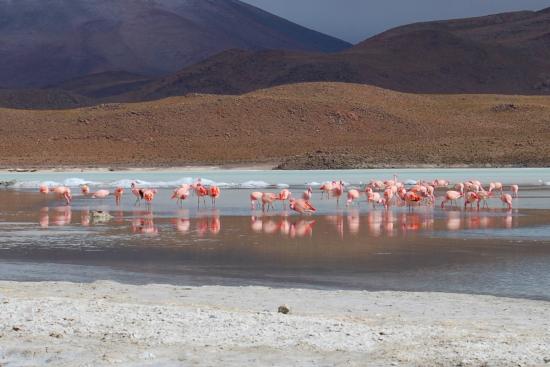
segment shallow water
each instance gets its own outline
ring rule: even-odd
[[[363,203],[347,208],[331,200],[321,200],[318,192],[313,199],[319,213],[310,217],[295,215],[277,204],[277,210],[266,213],[249,208],[248,194],[254,189],[224,189],[214,209],[192,197],[180,208],[169,199],[170,189],[160,190],[151,209],[135,206],[132,196],[127,194],[118,208],[111,197],[103,201],[76,195],[71,206],[65,206],[51,197],[44,197],[29,187],[45,181],[60,182],[75,177],[75,173],[11,174],[0,180],[16,178],[20,186],[16,189],[0,190],[0,265],[0,278],[26,280],[67,279],[71,273],[76,280],[115,279],[131,282],[186,282],[191,276],[197,284],[266,284],[280,286],[328,287],[378,290],[382,289],[479,293],[550,300],[550,190],[539,182],[550,178],[550,169],[523,170],[399,170],[400,179],[455,179],[491,177],[505,183],[524,183],[511,211],[505,210],[495,198],[490,204],[490,210],[465,210],[461,208],[418,207],[412,211],[399,207],[387,211]],[[118,172],[83,174],[79,178],[100,183],[102,187],[135,178],[159,188],[197,177],[241,187],[254,181],[266,181],[262,191],[277,191],[271,185],[286,184],[299,196],[308,183],[342,178],[354,186],[374,178],[390,178],[394,171],[326,171],[300,172],[259,171],[218,171],[138,173]],[[92,212],[97,210],[107,212],[114,217],[107,222],[95,221]],[[48,270],[39,270],[36,264],[44,264]]]

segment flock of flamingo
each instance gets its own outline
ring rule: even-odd
[[[447,180],[437,179],[430,182],[420,180],[413,185],[406,185],[395,176],[390,180],[373,180],[362,189],[351,187],[346,190],[346,184],[340,180],[325,183],[320,186],[321,199],[336,199],[336,205],[340,204],[340,199],[346,194],[346,206],[358,205],[364,195],[367,203],[388,209],[392,206],[406,206],[411,210],[416,206],[434,206],[436,202],[436,190],[449,189],[442,197],[441,208],[445,208],[447,204],[458,205],[458,200],[462,198],[465,208],[476,205],[477,209],[488,207],[489,198],[498,198],[508,209],[512,209],[513,198],[518,197],[519,185],[509,185],[510,194],[505,192],[503,183],[497,182],[491,182],[486,186],[476,179],[458,183],[452,186]],[[284,209],[288,203],[289,208],[301,214],[313,214],[316,210],[312,203],[313,195],[313,189],[309,187],[296,199],[289,189],[283,189],[279,193],[267,192],[251,192],[250,197],[251,209],[273,210],[275,201],[281,201]],[[195,195],[200,208],[201,198],[206,207],[206,197],[210,198],[212,207],[216,207],[216,200],[220,197],[221,191],[219,187],[214,185],[203,185],[200,179],[192,184],[184,184],[174,190],[171,197],[181,206],[191,195]],[[131,192],[136,199],[135,205],[139,205],[143,199],[149,209],[158,191],[150,188],[140,188],[135,182],[131,184]],[[42,184],[39,189],[42,194],[54,193],[59,200],[64,200],[68,206],[72,202],[72,197],[70,187],[60,186],[50,189],[46,184]],[[101,189],[92,193],[87,185],[82,185],[80,189],[82,195],[103,200],[111,195],[109,190]],[[112,194],[117,205],[121,202],[125,190],[121,187],[117,187]]]

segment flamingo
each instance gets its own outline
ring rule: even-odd
[[[493,194],[484,190],[480,190],[480,191],[475,194],[478,196],[478,209],[479,209],[481,201],[483,201],[483,207],[489,207],[488,205],[488,201],[487,201],[492,195]]]
[[[491,182],[489,186],[489,193],[490,193],[494,190],[499,190],[501,193],[501,195],[503,191],[503,187],[502,183],[498,182]]]
[[[359,199],[360,195],[359,191],[355,189],[350,189],[348,192],[347,197],[347,201],[346,206],[348,206],[352,204],[355,200]]]
[[[48,194],[50,191],[49,187],[45,184],[41,184],[39,187],[39,192],[42,194]]]
[[[218,186],[214,186],[214,185],[209,188],[208,193],[211,198],[212,202],[212,207],[215,207],[216,205],[216,199],[220,197],[221,192]]]
[[[451,205],[454,200],[455,204],[458,199],[463,196],[462,195],[460,192],[452,190],[448,191],[447,191],[444,199],[441,204],[441,208],[444,208],[446,203],[449,201],[451,201]]]
[[[375,208],[375,205],[381,203],[381,197],[380,193],[376,192],[373,192],[372,189],[367,193],[367,202],[373,204],[373,208]]]
[[[335,185],[334,185],[331,191],[332,196],[335,197],[336,197],[337,202],[337,206],[339,206],[339,200],[343,193],[343,186],[341,182]]]
[[[174,191],[172,196],[171,199],[176,199],[178,204],[181,206],[183,205],[183,201],[187,199],[189,196],[189,186],[184,187],[182,186]]]
[[[136,197],[136,202],[135,200],[134,206],[140,204],[140,202],[143,198],[143,190],[138,188],[137,184],[134,182],[132,182],[131,186],[131,190],[132,194]]]
[[[413,207],[413,205],[416,205],[422,200],[420,195],[413,191],[408,191],[405,195],[405,202],[411,211]]]
[[[513,197],[516,198],[518,197],[519,186],[515,184],[513,185],[510,186],[510,187],[512,194]]]
[[[196,195],[197,195],[198,207],[200,207],[200,199],[203,198],[203,202],[204,206],[206,206],[206,202],[205,197],[209,195],[209,190],[206,189],[202,184],[198,183],[197,183],[194,190]]]
[[[307,189],[307,190],[303,192],[302,196],[302,200],[303,199],[307,201],[310,201],[312,197],[312,193],[313,193],[312,189],[309,185]]]
[[[464,208],[467,208],[467,205],[470,204],[470,207],[473,207],[473,205],[476,201],[478,204],[478,211],[479,209],[479,201],[480,199],[478,195],[474,192],[468,192],[465,196],[464,204]]]
[[[383,196],[384,194],[383,203],[386,209],[390,206],[391,200],[392,200],[394,196],[394,192],[393,188],[395,187],[395,188],[397,192],[397,188],[395,185],[390,187],[385,190]]]
[[[262,192],[252,192],[250,195],[251,206],[251,210],[252,210],[256,209],[259,205],[260,200],[261,201],[263,194]]]
[[[279,192],[277,200],[284,202],[283,203],[283,208],[286,208],[286,201],[290,199],[291,195],[291,193],[288,189],[284,189]]]
[[[117,206],[120,205],[121,201],[124,191],[125,190],[121,187],[116,187],[114,191],[115,201],[115,202]]]
[[[157,193],[157,190],[155,189],[148,189],[143,191],[143,197],[147,204],[149,209],[151,208],[151,205],[154,198]]]
[[[503,204],[508,206],[508,209],[511,210],[512,208],[512,196],[509,194],[502,194],[500,198]]]
[[[63,198],[68,206],[71,203],[72,199],[71,190],[67,187],[64,186],[60,186],[56,188],[53,191],[57,196],[59,200],[63,200]]]
[[[330,198],[330,194],[334,187],[335,182],[334,181],[332,182],[327,182],[320,186],[321,194],[321,199],[323,199],[326,193],[327,199]]]
[[[454,187],[455,190],[459,192],[463,195],[464,195],[465,185],[464,183],[457,183]]]
[[[111,193],[107,190],[98,190],[93,194],[92,198],[98,198],[102,200],[109,196],[110,194]]]
[[[291,198],[290,201],[290,209],[291,209],[301,214],[311,214],[315,212],[316,212],[316,208],[312,206],[310,202],[302,199],[295,199]]]
[[[82,185],[81,186],[81,194],[85,196],[89,194],[90,193],[90,189],[89,189],[88,185],[84,184]]]
[[[270,208],[273,209],[275,209],[274,208],[273,204],[276,199],[277,201],[277,195],[273,193],[263,193],[261,198],[262,204],[262,211],[266,212],[266,206],[268,212]]]

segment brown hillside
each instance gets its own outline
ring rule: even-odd
[[[550,158],[550,97],[522,97],[487,95],[416,95],[400,93],[369,86],[332,83],[315,83],[284,86],[239,96],[193,95],[137,104],[111,104],[61,111],[33,111],[0,109],[0,153],[2,166],[45,165],[176,165],[210,163],[286,162],[283,167],[331,167],[422,164],[521,165],[549,165]]]

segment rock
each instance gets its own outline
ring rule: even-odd
[[[92,211],[91,215],[94,222],[95,223],[102,223],[110,221],[113,217],[109,213],[102,211]]]
[[[544,363],[548,363],[546,364],[550,363],[550,357],[544,357],[543,359]]]
[[[278,307],[278,313],[281,313],[286,315],[286,314],[290,313],[290,311],[289,307],[285,305],[282,305]]]

